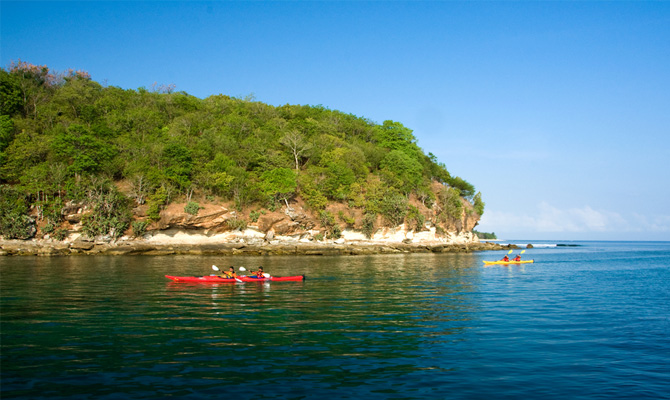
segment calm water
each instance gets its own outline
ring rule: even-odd
[[[536,260],[535,265],[483,267],[482,260],[500,258],[505,252],[452,255],[421,254],[337,257],[257,257],[224,258],[207,256],[25,257],[0,257],[1,321],[1,397],[35,399],[215,398],[248,399],[492,399],[666,399],[670,398],[670,242],[574,242],[578,247],[543,247],[529,250],[523,255]],[[209,275],[211,264],[253,267],[260,264],[273,275],[307,274],[306,282],[290,282],[207,285],[171,283],[163,275]]]

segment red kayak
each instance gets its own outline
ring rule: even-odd
[[[239,281],[232,278],[225,278],[215,275],[195,277],[185,277],[165,275],[165,277],[175,282],[213,283],[235,283]],[[259,282],[282,281],[302,281],[306,278],[303,274],[296,276],[276,277],[272,276],[268,278],[262,278],[254,276],[239,276],[238,279],[243,282]]]

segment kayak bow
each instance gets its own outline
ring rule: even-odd
[[[509,261],[482,261],[487,265],[500,265],[515,264],[519,264],[532,263],[535,261],[533,260],[511,261],[511,260]]]

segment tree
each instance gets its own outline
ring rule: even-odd
[[[297,176],[295,172],[287,168],[276,168],[272,170],[264,172],[260,177],[260,187],[265,196],[266,196],[273,200],[283,200],[288,208],[288,201],[295,193],[297,186]]]
[[[391,172],[394,176],[398,178],[401,189],[404,193],[409,193],[417,188],[422,179],[422,166],[417,160],[411,157],[401,150],[391,150],[382,161],[380,166],[385,170]]]
[[[458,189],[461,196],[468,199],[472,199],[475,193],[475,187],[471,184],[463,179],[459,177],[452,177],[447,183],[452,187]]]
[[[456,220],[461,218],[463,211],[463,205],[460,192],[458,189],[449,187],[444,187],[440,192],[438,196],[440,210],[440,214],[445,221],[448,218]]]
[[[300,166],[300,160],[303,155],[311,148],[311,144],[307,142],[304,136],[297,130],[293,129],[285,134],[280,141],[280,143],[289,148],[293,156],[295,164],[295,169],[298,173]]]
[[[379,145],[394,150],[400,150],[409,154],[415,153],[418,149],[416,145],[416,139],[413,134],[411,129],[407,128],[400,123],[389,120],[384,121],[382,126],[377,126],[376,137]]]
[[[32,118],[37,120],[38,112],[38,107],[47,102],[49,97],[49,92],[58,84],[58,80],[57,76],[50,72],[49,68],[45,65],[39,66],[24,62],[19,59],[17,62],[12,62],[9,69],[10,74],[17,76],[18,89],[22,98],[20,102],[24,105],[23,110],[27,117],[32,112]]]
[[[94,173],[105,170],[105,165],[114,158],[117,152],[116,148],[108,142],[97,137],[87,127],[77,124],[72,124],[64,131],[59,132],[56,136],[51,147],[57,159],[69,165],[68,169],[71,174]]]
[[[0,115],[12,116],[23,111],[25,101],[22,95],[18,80],[16,76],[9,73],[3,69],[0,69]]]
[[[173,183],[179,190],[184,190],[191,185],[190,178],[193,166],[193,162],[190,150],[184,145],[176,143],[169,143],[163,150],[161,158],[161,163],[164,167],[164,175],[168,182]]]
[[[387,120],[381,124],[322,106],[292,105],[277,107],[256,101],[220,95],[201,100],[182,92],[173,92],[174,86],[154,86],[153,90],[105,87],[91,80],[87,73],[79,71],[54,72],[45,67],[20,61],[0,72],[0,181],[20,191],[33,211],[60,201],[92,202],[91,189],[99,194],[103,192],[100,182],[108,180],[123,188],[126,196],[138,203],[150,203],[154,217],[158,218],[161,207],[169,203],[174,193],[184,193],[188,199],[195,192],[231,199],[239,210],[254,203],[287,204],[297,194],[314,211],[323,211],[333,201],[344,202],[367,215],[366,229],[372,229],[381,215],[389,225],[404,222],[420,228],[420,214],[414,208],[407,214],[409,199],[418,200],[444,218],[456,218],[467,204],[463,198],[472,202],[474,211],[483,212],[484,202],[471,184],[459,177],[451,177],[445,166],[431,153],[427,155],[419,148],[412,131],[398,122]],[[448,185],[451,190],[436,196],[435,181]],[[100,195],[95,198],[118,207],[130,207]]]
[[[11,119],[8,115],[0,115],[0,166],[2,162],[4,150],[8,147],[10,143],[13,138],[13,131],[14,127],[13,123]]]
[[[408,199],[403,195],[396,192],[390,192],[381,200],[380,207],[381,213],[392,228],[403,223],[405,217],[408,211]]]
[[[479,215],[483,215],[485,206],[485,203],[483,202],[481,192],[479,192],[474,196],[473,200],[473,204],[475,212]]]

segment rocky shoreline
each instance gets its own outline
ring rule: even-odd
[[[166,255],[181,254],[204,255],[359,255],[405,253],[467,253],[477,251],[498,250],[518,248],[514,245],[501,245],[496,243],[480,242],[455,244],[435,243],[373,242],[338,243],[328,242],[255,243],[251,244],[242,242],[224,243],[158,243],[145,240],[127,240],[112,242],[79,239],[70,242],[45,239],[23,240],[0,240],[0,256],[55,256],[78,255]]]

